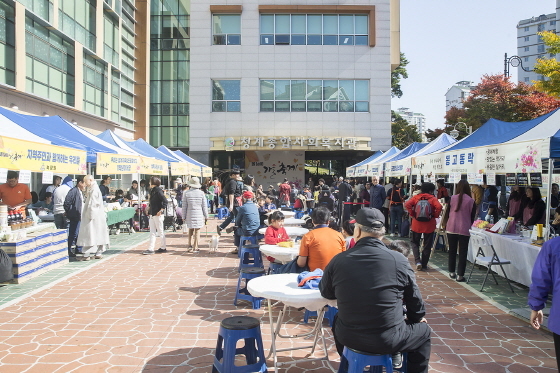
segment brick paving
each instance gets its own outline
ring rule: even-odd
[[[265,308],[253,310],[242,300],[238,308],[232,305],[237,278],[237,256],[226,254],[232,247],[232,237],[222,236],[219,253],[209,253],[204,235],[200,254],[185,253],[185,238],[179,233],[169,234],[168,253],[149,256],[140,255],[147,245],[143,244],[116,255],[109,256],[88,267],[78,268],[74,275],[69,274],[60,282],[39,287],[19,298],[13,296],[0,306],[0,373],[39,372],[43,373],[78,372],[148,372],[153,373],[210,372],[220,319],[236,315],[247,315],[260,318],[265,346],[268,350],[270,339],[269,323]],[[430,372],[443,373],[466,372],[518,373],[525,372],[557,372],[551,333],[531,329],[527,323],[508,314],[437,270],[418,273],[418,283],[427,304],[427,319],[433,330]],[[282,367],[281,372],[328,372],[324,363],[301,363]],[[302,323],[303,312],[291,308],[287,328],[292,332],[309,330],[310,326]],[[337,359],[328,326],[326,330],[330,358]],[[309,342],[281,341],[280,348]],[[305,357],[304,350],[290,353],[295,358]],[[280,361],[288,362],[292,359],[288,353],[283,353]],[[0,300],[8,289],[0,287]]]

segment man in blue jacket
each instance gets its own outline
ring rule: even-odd
[[[240,236],[252,236],[257,234],[260,224],[260,218],[257,205],[253,201],[254,196],[253,192],[246,191],[242,193],[243,205],[238,210],[235,222],[236,230],[235,229],[234,242],[237,248],[230,253],[237,254],[240,241]]]
[[[72,251],[72,247],[76,244],[80,226],[83,203],[83,192],[85,187],[83,174],[76,177],[77,183],[66,195],[63,205],[66,217],[69,221],[68,236],[68,253],[69,257],[76,257],[75,252]],[[80,248],[77,247],[74,251],[79,252]]]
[[[552,294],[552,304],[548,321],[548,328],[553,334],[558,369],[560,372],[560,364],[558,358],[560,355],[560,236],[546,242],[539,253],[532,272],[532,281],[528,297],[528,303],[531,309],[530,323],[535,329],[539,329],[543,321],[543,314],[542,309],[545,307],[549,294]]]

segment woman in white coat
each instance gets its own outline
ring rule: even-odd
[[[94,253],[96,259],[102,259],[102,253],[106,250],[106,246],[109,245],[109,230],[106,221],[106,214],[103,203],[103,198],[99,186],[95,183],[92,175],[88,175],[84,177],[84,183],[86,187],[83,209],[82,210],[79,234],[77,240],[77,246],[83,246],[82,251],[83,255],[82,260],[90,260],[90,255]]]
[[[208,217],[208,211],[207,200],[204,192],[200,190],[201,186],[199,177],[192,177],[187,184],[191,188],[183,192],[182,203],[182,215],[184,218],[184,223],[189,228],[188,239],[188,243],[187,252],[198,252],[199,250],[200,229],[205,225]]]

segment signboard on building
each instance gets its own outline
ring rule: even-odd
[[[324,137],[296,136],[257,136],[255,137],[242,137],[210,138],[213,144],[211,149],[212,151],[225,150],[230,151],[269,150],[267,151],[276,150],[282,151],[297,150],[330,151],[335,150],[364,150],[369,151],[371,138],[367,137]]]
[[[246,153],[245,165],[246,173],[254,176],[256,184],[263,184],[265,190],[268,185],[274,185],[275,187],[286,178],[291,182],[293,182],[300,188],[304,186],[305,170],[305,155],[303,151],[250,151]]]

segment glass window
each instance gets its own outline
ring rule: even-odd
[[[287,44],[296,45],[367,45],[368,41],[368,15],[362,14],[352,15],[354,14],[310,14],[306,15],[302,14],[278,14],[274,15],[266,14],[262,14],[260,20],[261,45]]]
[[[216,112],[225,111],[240,111],[240,80],[212,80],[212,111]]]
[[[369,80],[260,80],[260,112],[267,112],[301,112],[305,111],[312,112],[367,112],[369,108]]]
[[[241,14],[214,14],[212,18],[213,20],[213,45],[240,45],[241,23]]]

